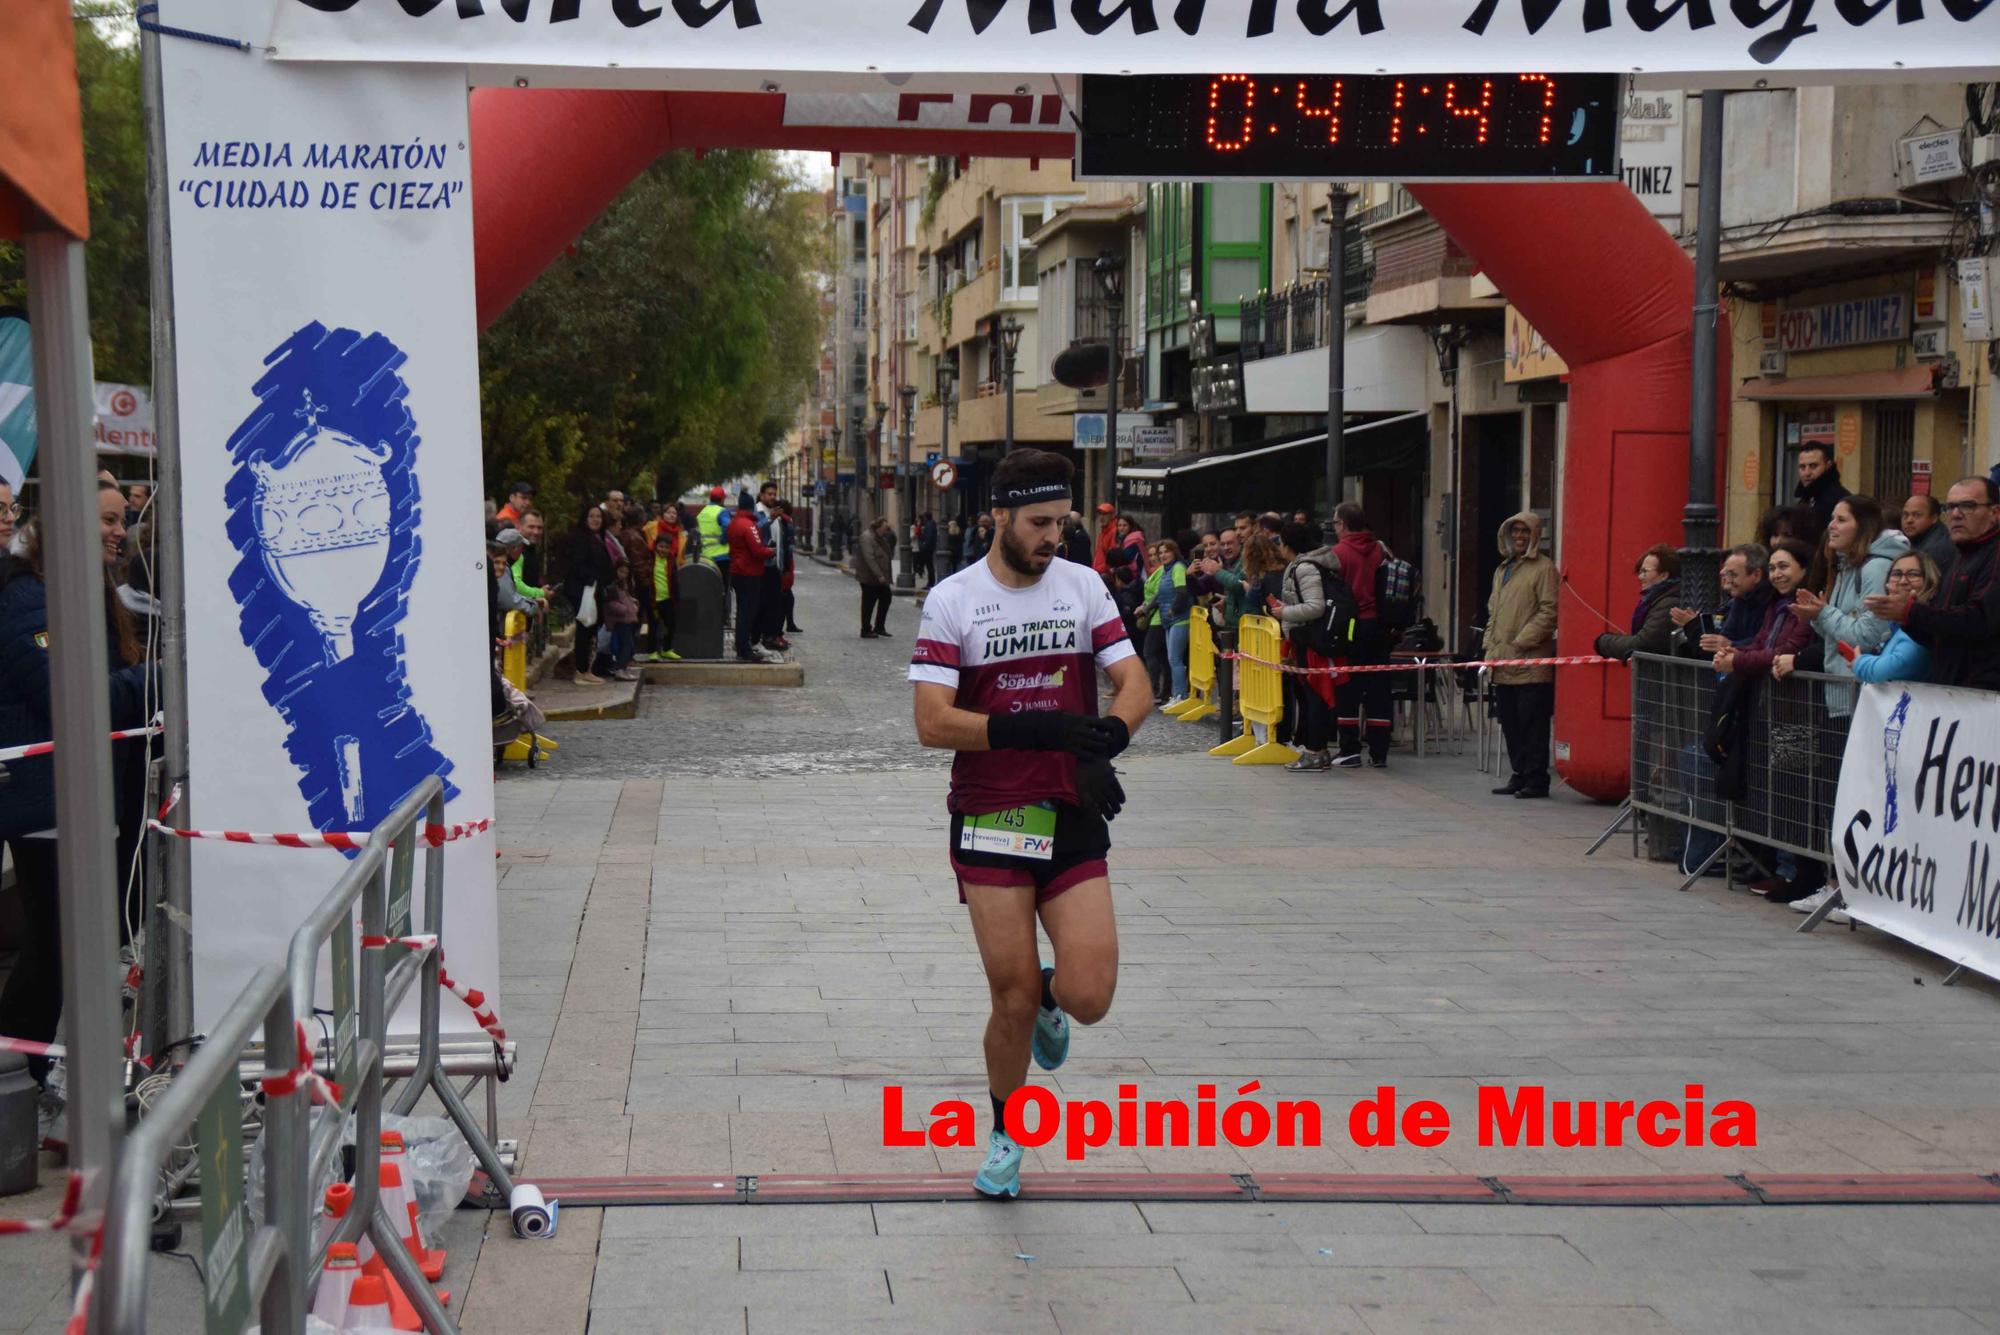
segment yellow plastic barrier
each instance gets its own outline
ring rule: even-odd
[[[524,614],[510,610],[503,619],[503,635],[508,642],[502,650],[502,674],[511,685],[526,694],[527,641],[528,621]],[[558,745],[554,740],[530,731],[525,731],[502,748],[500,757],[503,761],[526,762],[532,767],[544,755],[557,749]]]
[[[1163,711],[1184,723],[1195,723],[1211,717],[1220,711],[1215,701],[1216,665],[1213,633],[1205,608],[1196,607],[1189,618],[1188,669],[1189,696],[1186,702]]]
[[[1283,717],[1283,676],[1277,667],[1267,666],[1282,659],[1282,633],[1278,621],[1266,616],[1245,616],[1238,627],[1238,646],[1243,658],[1238,661],[1238,677],[1241,683],[1241,709],[1248,736],[1251,724],[1262,725],[1270,739]],[[1233,765],[1285,764],[1297,758],[1298,752],[1271,739],[1231,757]]]
[[[502,674],[517,690],[526,691],[527,619],[520,611],[510,611],[503,617],[503,635],[507,642],[502,658]]]

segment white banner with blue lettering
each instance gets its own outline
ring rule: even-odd
[[[533,71],[537,85],[565,81],[556,67],[607,73],[625,83],[644,70],[888,73],[1014,73],[1039,91],[1054,73],[1258,73],[1630,72],[1639,78],[1679,76],[1676,85],[1877,71],[1900,83],[1925,72],[1989,70],[2000,43],[2000,7],[1981,0],[1908,0],[1896,5],[1828,0],[1622,0],[1115,0],[456,0],[279,0],[272,44],[283,59],[440,62]]]
[[[490,706],[466,92],[462,72],[440,67],[311,69],[274,64],[267,55],[172,36],[162,42],[185,498],[191,826],[260,832],[370,830],[429,774],[444,778],[453,823],[493,815]],[[196,841],[193,850],[197,1026],[210,1023],[257,967],[283,959],[290,933],[343,873],[343,854]],[[493,835],[448,845],[446,935],[453,975],[493,996],[499,983]],[[248,17],[240,0],[166,0],[159,19],[184,30],[239,35]],[[475,1029],[469,1010],[447,1002],[442,1014],[453,1028]]]
[[[2000,978],[2000,704],[1991,693],[1906,683],[1862,687],[1843,759],[1832,831],[1833,856],[1846,906],[1853,918],[1988,976]]]

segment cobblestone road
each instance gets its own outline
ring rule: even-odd
[[[649,687],[639,695],[640,720],[553,723],[547,730],[563,747],[561,763],[507,776],[548,782],[581,776],[650,778],[697,775],[771,777],[946,768],[951,757],[916,746],[911,721],[911,689],[904,677],[918,615],[913,601],[898,598],[890,616],[891,640],[859,640],[858,588],[848,576],[806,560],[797,578],[798,617],[807,632],[793,641],[806,669],[805,688],[750,692],[729,688]],[[1181,725],[1161,715],[1140,731],[1132,755],[1194,753],[1216,744],[1214,725]]]

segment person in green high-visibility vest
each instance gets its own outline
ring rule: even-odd
[[[722,579],[724,625],[728,626],[731,602],[730,593],[730,555],[726,531],[730,515],[723,504],[727,494],[724,487],[712,486],[708,494],[709,504],[700,510],[696,517],[696,532],[700,558],[715,565]]]

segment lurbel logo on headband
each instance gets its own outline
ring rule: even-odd
[[[1007,490],[998,494],[995,499],[996,504],[1005,508],[1010,508],[1059,500],[1067,501],[1070,494],[1068,483],[1053,482]]]

